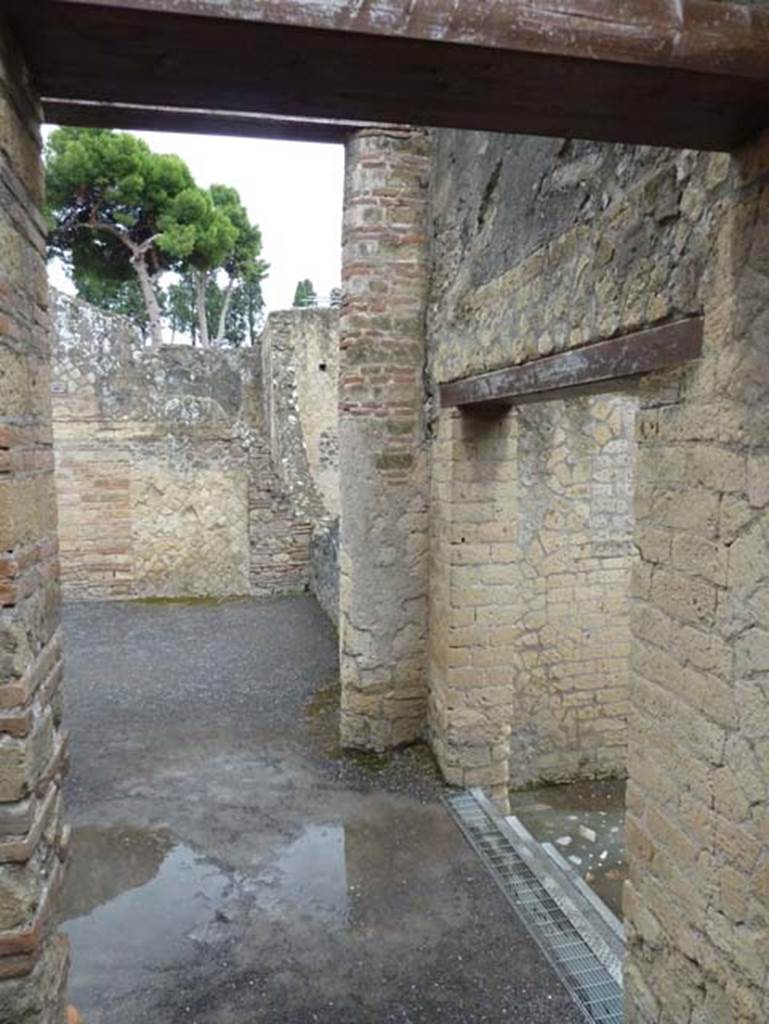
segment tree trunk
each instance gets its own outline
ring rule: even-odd
[[[201,347],[208,348],[210,343],[208,329],[206,303],[206,290],[207,278],[205,272],[199,271],[194,271],[195,285],[195,294]]]
[[[234,287],[234,280],[230,278],[224,293],[215,342],[215,344],[220,344],[224,343],[226,324],[231,304]]]
[[[161,317],[161,313],[154,287],[146,262],[145,254],[141,252],[135,252],[131,260],[138,278],[148,317],[151,343],[154,347],[162,346],[163,341]]]

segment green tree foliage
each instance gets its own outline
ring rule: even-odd
[[[237,190],[223,185],[213,185],[207,192],[190,189],[180,201],[183,212],[177,217],[178,235],[175,241],[175,251],[186,250],[185,265],[193,283],[198,321],[197,332],[203,346],[209,346],[211,338],[217,345],[224,342],[229,313],[235,289],[248,278],[263,279],[267,271],[267,264],[260,260],[261,236],[257,227],[251,224]],[[223,271],[227,282],[223,289],[219,287],[218,276]]]
[[[250,281],[261,281],[269,268],[260,258],[261,238],[258,228],[252,224],[236,190],[219,184],[206,191],[196,186],[186,165],[179,157],[154,154],[143,141],[127,133],[88,129],[62,128],[51,134],[46,151],[48,211],[51,229],[48,249],[67,264],[80,294],[107,308],[135,308],[137,289],[144,306],[144,321],[154,344],[162,343],[163,295],[160,276],[171,270],[181,274],[180,284],[171,286],[165,299],[172,331],[188,331],[205,346],[211,338],[223,342],[235,291]],[[227,287],[219,288],[218,276],[226,275]],[[189,319],[194,309],[195,327]]]
[[[254,345],[262,328],[264,303],[261,288],[261,275],[255,274],[239,282],[231,291],[226,313],[223,313],[227,299],[227,288],[221,288],[215,277],[210,277],[206,284],[206,307],[207,325],[210,336],[214,325],[219,324],[224,316],[222,342],[238,347],[248,344]],[[197,283],[192,273],[187,273],[168,287],[166,295],[166,318],[173,336],[180,333],[190,335],[193,345],[197,345],[200,340],[200,334],[196,292]]]
[[[268,271],[268,265],[260,259],[262,239],[259,228],[252,224],[236,190],[222,185],[212,185],[210,192],[214,204],[217,210],[226,216],[236,233],[233,242],[222,264],[228,280],[222,294],[222,302],[216,322],[217,326],[215,339],[218,344],[224,341],[231,307],[236,292],[240,292],[241,307],[248,297],[255,300],[257,293],[261,302],[261,283]]]
[[[226,329],[226,340],[233,345],[240,347],[246,344],[254,346],[264,325],[264,302],[261,286],[262,276],[254,275],[241,281],[233,291]]]
[[[160,301],[157,296],[161,272],[178,266],[190,239],[184,239],[179,218],[185,211],[179,199],[195,187],[188,169],[179,156],[154,154],[143,141],[129,134],[90,129],[62,128],[51,134],[46,149],[46,181],[51,253],[62,258],[81,287],[99,290],[93,278],[121,284],[135,276],[144,302],[150,334],[154,343],[162,342]]]
[[[198,333],[203,347],[208,347],[210,340],[207,300],[208,287],[216,270],[221,267],[236,243],[237,230],[228,217],[226,212],[216,206],[211,193],[195,188],[186,191],[180,199],[181,216],[175,243],[177,249],[184,247],[186,251],[185,268],[189,270],[194,287],[195,303],[198,320]]]
[[[312,281],[308,279],[299,280],[296,287],[293,304],[294,308],[304,308],[317,306],[318,302],[317,297]]]
[[[173,339],[179,334],[189,334],[193,345],[197,344],[198,338],[198,319],[196,307],[195,287],[191,275],[187,274],[167,287],[166,314],[166,319],[171,329]]]

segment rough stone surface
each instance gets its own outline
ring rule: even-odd
[[[339,517],[338,409],[339,313],[337,309],[318,309],[308,308],[271,313],[260,339],[265,422],[269,435],[273,462],[295,509],[309,520],[315,522]]]
[[[706,331],[704,357],[675,381],[649,379],[642,390],[637,432],[636,533],[640,556],[635,579],[632,714],[629,772],[632,785],[628,830],[631,877],[625,895],[629,922],[628,1021],[753,1023],[769,1015],[769,904],[764,880],[769,848],[767,809],[769,802],[769,646],[769,539],[766,497],[756,485],[769,436],[769,347],[766,340],[769,303],[769,189],[769,139],[726,162],[715,186],[735,190],[715,201],[711,191],[712,232],[702,286]]]
[[[340,504],[338,406],[339,360],[339,311],[335,309],[315,309],[310,308],[270,313],[260,340],[262,359],[262,399],[265,427],[269,437],[272,461],[294,509],[313,524],[310,548],[309,583],[319,602],[334,623],[339,622],[339,520]]]
[[[40,210],[42,187],[38,106],[15,56],[16,50],[0,22],[0,236],[2,255],[0,271],[0,980],[0,1021],[6,1024],[63,1024],[63,987],[67,958],[66,942],[55,934],[53,911],[61,880],[65,846],[59,792],[65,757],[65,737],[60,726],[61,635],[59,627],[59,593],[50,396],[50,360],[45,253],[45,223]]]
[[[342,740],[348,746],[379,750],[415,740],[424,731],[426,702],[427,526],[427,471],[423,408],[424,321],[428,259],[426,205],[429,145],[423,132],[404,130],[358,132],[348,143],[343,241],[343,279],[345,294],[340,321],[340,489],[342,513],[340,531],[340,627],[342,698]]]
[[[703,276],[716,199],[727,190],[725,156],[554,140],[464,133],[438,132],[431,190],[431,216],[434,268],[428,316],[430,363],[435,380],[444,381],[525,361],[675,317],[696,313],[702,308]]]
[[[307,586],[311,518],[320,512],[295,500],[274,469],[262,417],[262,375],[258,351],[165,346],[158,350],[143,349],[130,323],[63,296],[57,296],[53,406],[64,593],[78,597],[221,596],[286,592]],[[309,467],[303,478],[312,487]]]
[[[339,618],[339,522],[338,518],[331,522],[318,524],[313,531],[310,558],[310,587],[324,611],[338,628]]]

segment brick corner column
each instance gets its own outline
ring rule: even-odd
[[[45,238],[46,227],[41,211],[43,192],[39,109],[4,23],[0,20],[0,317],[0,1023],[59,1024],[63,1021],[68,956],[66,939],[56,933],[55,909],[64,869],[65,831],[62,827],[60,783],[65,761],[65,738],[61,728],[59,686],[62,675],[60,634],[56,511],[54,495]]]
[[[343,280],[345,295],[340,321],[340,644],[342,689],[341,740],[346,747],[381,750],[415,741],[424,733],[426,711],[427,559],[427,458],[424,437],[425,310],[428,285],[427,189],[430,157],[429,135],[414,129],[360,131],[347,142],[343,245]]]

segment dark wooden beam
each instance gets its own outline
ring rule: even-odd
[[[536,396],[543,397],[562,390],[637,376],[669,368],[698,357],[701,352],[703,337],[703,322],[701,317],[695,317],[584,346],[516,366],[440,385],[440,399],[443,407],[498,406],[508,407],[518,401]]]
[[[412,124],[709,149],[732,149],[769,125],[769,8],[688,0],[681,19],[669,0],[632,3],[628,0],[490,0],[484,3],[452,0],[315,0],[35,0],[3,0],[2,9],[16,34],[41,95],[59,101],[95,101],[102,105],[99,124],[125,124],[127,105],[156,108],[154,128],[181,124],[177,111],[213,110],[219,117],[263,114],[288,119]]]
[[[546,55],[703,71],[729,72],[748,77],[765,78],[769,72],[769,52],[766,48],[769,12],[759,6],[722,0],[642,0],[472,0],[325,0],[99,0],[57,0],[61,9],[86,6],[143,12],[148,15],[172,12],[182,16],[253,22],[280,26],[466,45]]]
[[[314,120],[227,111],[203,110],[123,104],[107,104],[91,101],[61,100],[43,97],[44,120],[50,124],[130,130],[163,131],[338,144],[345,142],[351,132],[367,127],[387,127],[382,125],[374,126],[366,123],[321,119]]]

